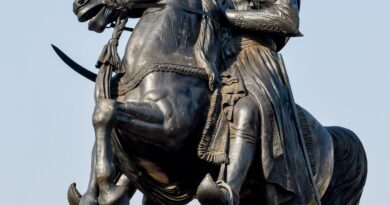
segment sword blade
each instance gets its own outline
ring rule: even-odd
[[[94,73],[85,68],[74,61],[63,52],[57,47],[56,46],[52,44],[52,47],[56,53],[62,60],[65,64],[66,64],[72,69],[84,77],[94,82],[96,81],[96,79],[97,75]]]

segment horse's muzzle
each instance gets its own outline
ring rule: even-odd
[[[79,21],[82,22],[86,21],[90,19],[96,15],[103,7],[104,5],[102,0],[75,0],[73,4],[73,11],[75,15],[77,15]]]

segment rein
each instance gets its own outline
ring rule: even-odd
[[[111,38],[108,42],[104,47],[97,62],[96,66],[99,70],[96,80],[95,89],[95,100],[98,101],[102,99],[111,99],[111,86],[112,72],[123,73],[124,71],[117,49],[119,43],[119,39],[124,30],[126,24],[128,20],[123,13],[118,18]]]
[[[127,7],[131,9],[137,9],[156,8],[164,8],[169,6],[174,8],[178,8],[182,10],[187,12],[196,14],[213,18],[212,15],[207,12],[204,11],[199,9],[194,9],[184,6],[173,5],[172,3],[129,3],[131,4],[127,4]]]

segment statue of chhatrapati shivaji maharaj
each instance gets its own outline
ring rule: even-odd
[[[112,37],[104,48],[97,62],[98,75],[77,64],[54,46],[55,50],[64,61],[80,74],[95,82],[95,107],[92,119],[95,132],[95,142],[92,154],[91,176],[87,191],[81,196],[73,183],[69,189],[68,198],[70,205],[127,205],[137,189],[144,194],[143,205],[161,204],[166,205],[185,204],[195,198],[203,205],[299,205],[309,204],[340,205],[354,205],[359,203],[367,173],[367,162],[363,146],[353,132],[341,127],[324,127],[307,111],[295,104],[283,60],[279,52],[291,37],[301,36],[299,29],[299,0],[75,0],[74,11],[80,21],[89,21],[89,29],[98,32],[103,32],[106,28],[114,27]],[[121,34],[126,30],[132,32],[122,60],[117,52],[117,48]],[[126,28],[127,18],[140,18],[135,28]]]

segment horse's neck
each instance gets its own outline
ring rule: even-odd
[[[202,11],[202,0],[166,0],[157,2],[168,4],[163,8],[151,8],[146,10],[134,30],[127,45],[125,54],[123,57],[123,63],[126,74],[121,80],[121,87],[126,88],[126,90],[131,89],[141,81],[145,76],[151,72],[160,71],[170,69],[171,71],[187,69],[187,67],[198,68],[197,59],[194,52],[198,38],[198,34],[201,27],[202,17],[198,14],[187,9]]]
[[[158,4],[165,4],[167,6],[176,6],[180,8],[197,9],[202,9],[202,5],[201,0],[160,0],[159,2],[158,0]]]

